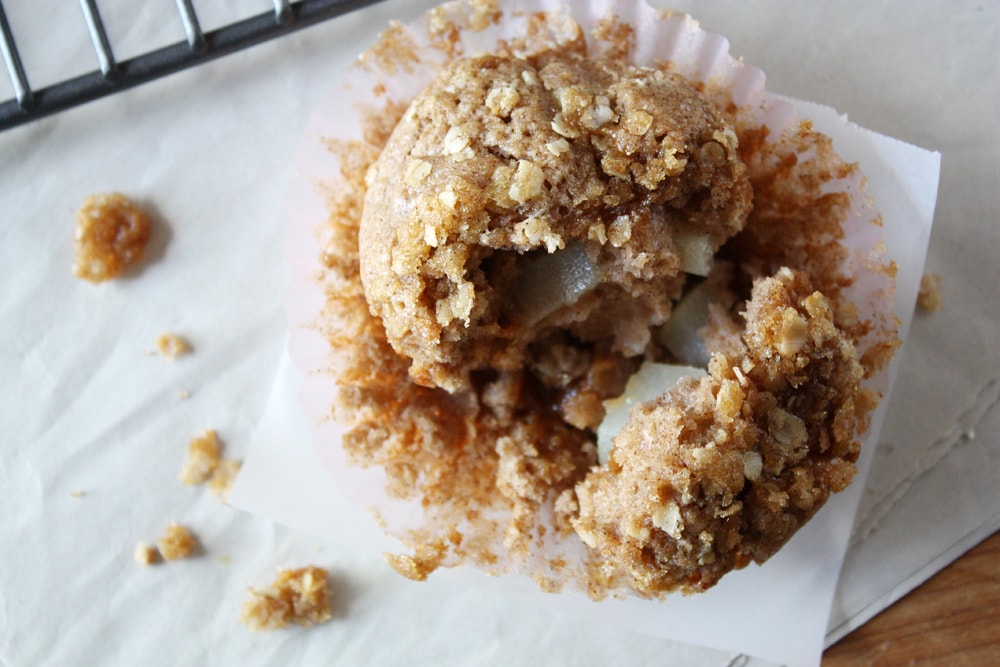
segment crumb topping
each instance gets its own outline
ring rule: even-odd
[[[240,461],[226,458],[220,461],[213,472],[209,481],[209,490],[223,502],[228,502],[228,498],[242,465]]]
[[[119,277],[126,267],[134,264],[141,260],[151,235],[151,220],[139,206],[123,195],[117,193],[89,195],[76,214],[74,276],[90,282],[98,283]]]
[[[240,620],[253,630],[258,631],[281,629],[291,624],[307,627],[328,621],[332,618],[332,598],[328,583],[328,572],[324,569],[313,565],[297,569],[279,569],[271,586],[260,589],[249,588],[249,596],[244,605]]]
[[[812,289],[805,275],[785,269],[755,283],[747,308],[742,348],[734,358],[716,353],[709,366],[710,377],[681,383],[653,401],[634,407],[624,428],[614,440],[609,465],[591,473],[576,489],[580,512],[572,523],[584,541],[603,556],[602,568],[609,578],[624,577],[628,585],[651,596],[675,590],[694,592],[713,586],[724,573],[753,561],[762,562],[778,550],[825,502],[829,494],[844,489],[853,476],[860,447],[857,436],[877,398],[860,386],[864,374],[852,342],[835,326],[829,300]]]
[[[156,340],[156,346],[159,353],[166,358],[173,359],[191,352],[192,350],[190,343],[182,337],[171,333],[163,333],[158,336]]]
[[[206,430],[191,439],[187,449],[187,459],[180,473],[180,480],[187,485],[195,485],[207,482],[212,476],[221,460],[221,445],[214,430]]]
[[[194,554],[198,544],[197,539],[185,526],[172,522],[165,530],[163,534],[157,541],[159,552],[165,560],[172,561],[186,559]]]
[[[685,278],[680,236],[695,235],[708,239],[709,253],[742,228],[750,207],[750,190],[733,131],[710,102],[681,77],[662,71],[550,52],[533,59],[493,56],[457,59],[409,106],[369,173],[360,233],[362,278],[368,302],[381,319],[394,350],[411,360],[410,375],[419,383],[453,391],[468,388],[476,368],[514,370],[524,366],[532,345],[553,330],[565,330],[582,341],[635,357],[648,345],[649,326],[664,322]],[[571,255],[585,283],[558,295],[545,293],[547,281],[536,279],[548,264],[570,261],[560,255]]]
[[[145,567],[159,562],[160,558],[160,554],[156,547],[141,542],[136,545],[133,555],[135,561],[141,566]]]
[[[927,273],[922,276],[918,293],[917,306],[922,310],[928,312],[934,312],[940,310],[942,303],[940,288],[941,275],[933,273]]]

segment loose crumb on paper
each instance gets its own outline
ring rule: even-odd
[[[188,457],[180,473],[180,478],[186,485],[195,485],[207,482],[215,471],[221,459],[221,445],[214,430],[205,430],[190,440],[187,451]]]
[[[134,560],[141,566],[146,567],[160,562],[160,556],[159,552],[155,546],[149,545],[143,542],[139,542],[136,546],[134,552]]]
[[[219,462],[209,481],[209,487],[210,491],[224,502],[228,502],[229,495],[241,467],[241,462],[234,459],[224,459]]]
[[[183,401],[191,397],[192,393],[190,390],[180,390],[178,393],[178,399]]]
[[[278,569],[275,579],[269,587],[261,589],[249,588],[249,598],[245,601],[240,620],[254,631],[282,629],[292,623],[304,627],[329,621],[332,617],[331,594],[328,583],[326,570],[315,565],[297,569]]]
[[[86,496],[87,492],[83,490],[79,489],[75,489],[70,492],[71,496],[75,498],[82,498]]]
[[[940,282],[941,278],[940,274],[932,273],[927,273],[922,276],[918,294],[917,304],[920,309],[927,312],[934,312],[940,310],[942,303],[942,298],[940,290]]]
[[[169,359],[175,359],[180,356],[188,354],[192,351],[192,345],[184,338],[172,333],[163,333],[158,336],[156,343],[157,351],[163,356]]]
[[[196,485],[208,483],[210,491],[224,502],[228,501],[229,494],[241,467],[241,461],[222,457],[222,445],[214,430],[205,430],[191,440],[188,446],[188,456],[179,476],[186,485]]]
[[[127,266],[137,263],[143,256],[151,235],[151,222],[149,216],[138,206],[125,196],[118,193],[92,195],[86,198],[76,215],[74,276],[95,284],[119,277]]]
[[[193,555],[198,543],[196,538],[186,527],[176,523],[171,523],[157,542],[160,554],[168,561],[185,559]]]

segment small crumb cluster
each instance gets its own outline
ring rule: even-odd
[[[169,359],[173,359],[191,352],[192,348],[189,342],[184,338],[178,335],[171,333],[163,333],[158,336],[156,342],[157,351],[163,356]]]
[[[188,528],[172,521],[154,546],[141,542],[135,547],[134,558],[137,563],[143,566],[148,566],[159,562],[161,558],[168,561],[181,560],[188,558],[194,554],[198,547],[198,540]]]
[[[136,545],[134,552],[134,558],[137,563],[145,567],[157,563],[160,559],[160,555],[157,547],[141,542]]]
[[[142,259],[151,235],[151,222],[149,216],[137,205],[125,196],[118,193],[90,195],[76,213],[74,276],[93,283],[99,283],[119,277],[127,266],[135,264]]]
[[[208,483],[210,490],[224,501],[228,500],[228,497],[241,465],[240,461],[222,458],[222,446],[214,430],[206,430],[192,438],[188,446],[188,456],[179,476],[182,482],[188,485],[196,485]]]
[[[192,555],[198,544],[194,535],[185,527],[176,523],[171,523],[157,542],[160,554],[168,561],[185,559]]]
[[[242,622],[255,631],[280,629],[292,624],[306,627],[329,621],[332,617],[331,594],[328,584],[326,570],[316,566],[309,566],[297,569],[279,569],[275,579],[269,587],[261,589],[249,589],[249,597],[245,603],[241,617]]]
[[[77,213],[74,273],[78,278],[97,283],[119,277],[126,267],[141,260],[151,234],[151,221],[144,211],[122,194],[113,193],[89,196]],[[254,630],[272,630],[295,624],[306,627],[332,619],[331,599],[326,570],[315,565],[298,569],[279,571],[271,586],[260,590],[250,589],[250,597],[245,604],[241,620]],[[210,491],[226,502],[241,466],[238,460],[222,458],[222,444],[214,430],[207,429],[190,439],[187,450],[187,458],[179,474],[181,481],[188,485],[208,484]],[[138,542],[132,555],[138,566],[147,567],[166,561],[183,560],[195,555],[200,548],[198,538],[185,526],[172,521],[154,544]],[[184,337],[166,331],[156,338],[156,352],[171,360],[190,353],[193,347]],[[188,399],[190,392],[185,389],[177,394],[180,400]],[[81,497],[86,494],[81,490],[73,490],[71,496]]]

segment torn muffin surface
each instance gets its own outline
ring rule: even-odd
[[[775,276],[756,281],[747,309],[740,347],[733,356],[714,354],[706,378],[681,382],[655,399],[634,407],[623,430],[615,437],[608,464],[590,473],[575,489],[581,511],[572,523],[586,544],[603,555],[602,567],[612,578],[623,577],[644,593],[706,590],[732,569],[768,559],[825,503],[830,493],[842,491],[853,478],[860,447],[855,434],[864,427],[877,397],[861,386],[863,370],[852,342],[834,323],[830,301],[813,290],[803,273],[783,269]]]
[[[480,369],[515,371],[527,365],[532,345],[557,332],[630,358],[642,354],[650,342],[650,326],[664,323],[689,271],[704,270],[717,247],[743,227],[752,196],[733,130],[711,103],[678,74],[548,51],[535,58],[484,56],[456,60],[409,106],[369,173],[360,232],[361,275],[370,307],[381,320],[392,348],[411,360],[410,375],[417,383],[454,392],[470,388],[471,374]]]

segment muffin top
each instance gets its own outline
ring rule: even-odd
[[[493,55],[456,59],[412,102],[369,172],[360,233],[361,275],[370,309],[381,319],[393,349],[410,360],[410,376],[420,384],[454,392],[467,388],[476,369],[516,370],[530,363],[531,345],[561,331],[582,342],[625,356],[641,355],[650,343],[650,328],[666,321],[687,273],[704,273],[715,250],[744,226],[751,204],[751,187],[737,153],[737,137],[718,110],[684,78],[668,72],[552,51],[528,59]]]

